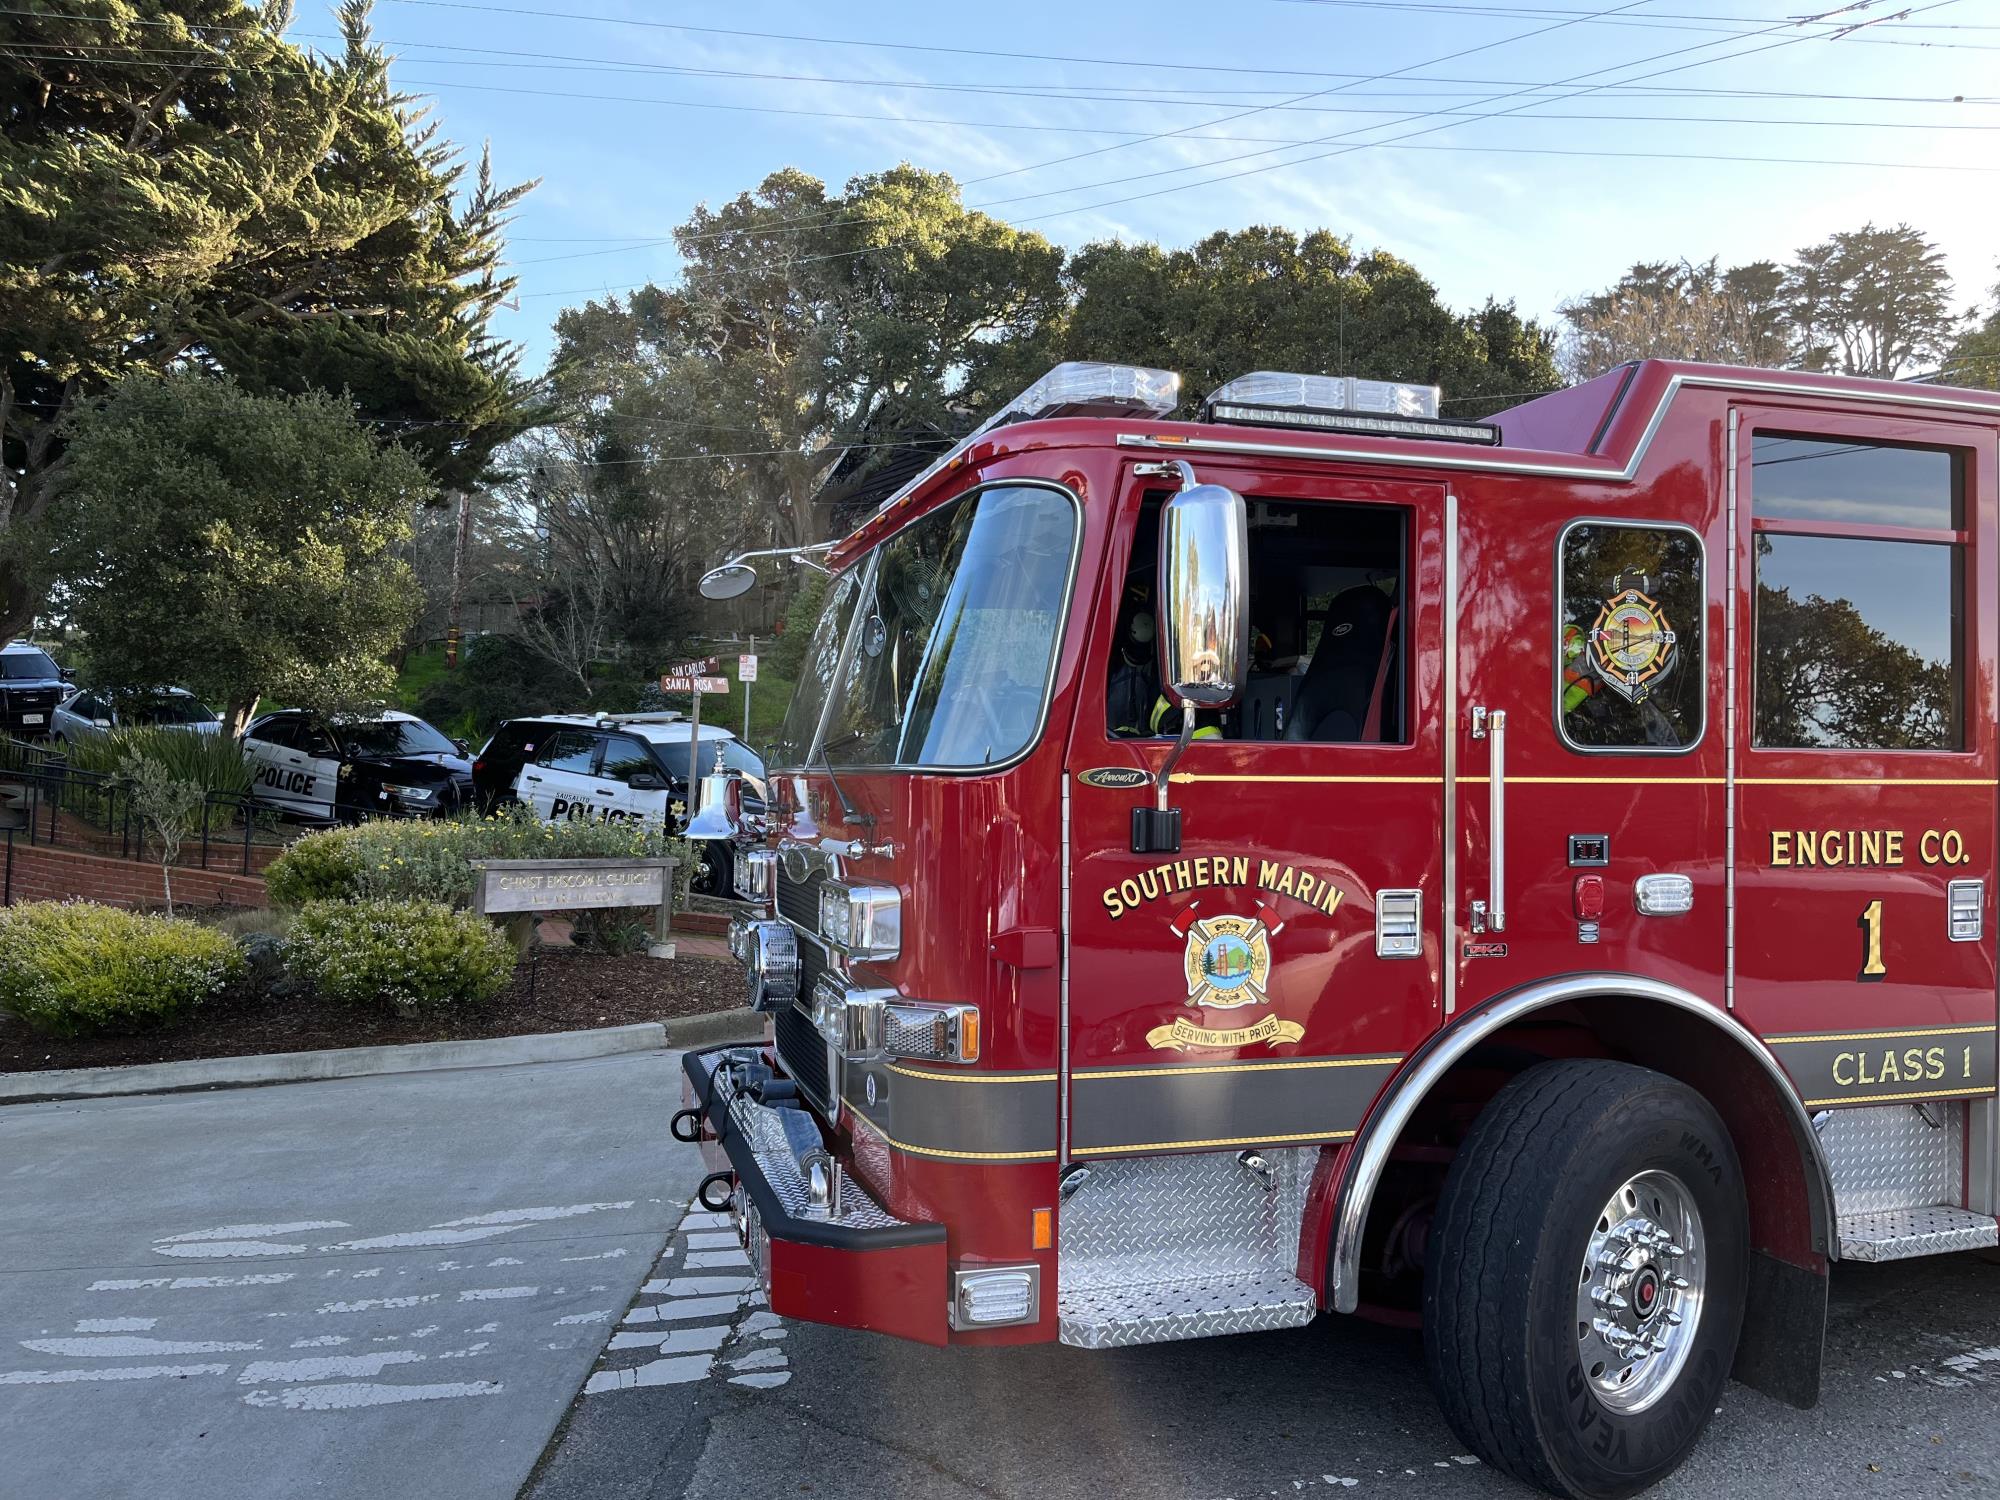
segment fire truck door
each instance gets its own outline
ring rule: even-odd
[[[1232,487],[1247,498],[1252,656],[1244,694],[1232,710],[1203,718],[1168,787],[1181,827],[1178,852],[1133,852],[1133,809],[1154,804],[1153,772],[1163,765],[1181,722],[1160,690],[1154,615],[1161,505],[1172,481],[1137,474],[1119,501],[1066,767],[1069,916],[1064,1143],[1069,1158],[1306,1145],[1347,1139],[1388,1074],[1440,1021],[1443,773],[1442,671],[1444,492],[1434,484],[1259,473],[1228,461],[1198,464],[1199,478]]]
[[[1745,407],[1736,421],[1737,605],[1736,821],[1733,1001],[1738,1017],[1767,1038],[1809,1107],[1902,1104],[1991,1096],[1995,1082],[1995,694],[1994,443],[1992,431],[1928,421]]]

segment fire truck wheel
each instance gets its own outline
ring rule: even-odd
[[[1568,1060],[1539,1064],[1506,1084],[1475,1122],[1448,1174],[1426,1253],[1424,1324],[1427,1365],[1440,1404],[1459,1437],[1487,1463],[1559,1495],[1597,1500],[1633,1495],[1667,1475],[1691,1452],[1715,1407],[1733,1362],[1745,1297],[1747,1214],[1740,1166],[1727,1130],[1705,1099],[1662,1074],[1614,1061]]]

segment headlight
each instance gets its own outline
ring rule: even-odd
[[[896,958],[900,951],[900,894],[894,887],[851,885],[828,881],[821,887],[819,901],[819,931],[828,942],[850,956],[858,959],[887,960]]]
[[[800,968],[796,934],[788,924],[775,921],[746,921],[740,917],[731,922],[730,948],[746,966],[749,1006],[758,1011],[780,1011],[789,1006],[798,995]]]
[[[385,789],[393,795],[406,801],[419,802],[433,801],[439,793],[437,787],[427,787],[386,784]]]

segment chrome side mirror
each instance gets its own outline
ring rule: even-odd
[[[1232,706],[1243,693],[1249,656],[1247,507],[1241,495],[1221,485],[1196,483],[1191,466],[1178,461],[1184,488],[1166,502],[1162,513],[1157,597],[1161,602],[1161,678],[1169,695],[1190,721],[1196,710],[1218,710]]]
[[[718,601],[736,598],[749,590],[758,580],[757,571],[743,562],[731,562],[719,566],[703,574],[697,586],[703,598]]]

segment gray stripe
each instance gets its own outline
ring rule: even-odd
[[[842,1097],[895,1142],[924,1150],[971,1155],[1055,1154],[1059,1087],[1052,1072],[1013,1076],[991,1073],[968,1073],[962,1078],[923,1076],[910,1064],[873,1063],[849,1063],[844,1070]],[[870,1104],[866,1089],[872,1078],[876,1097]]]
[[[1399,1062],[1373,1060],[1338,1066],[1308,1067],[1273,1065],[1175,1066],[1084,1071],[1075,1074],[1071,1150],[1077,1156],[1289,1140],[1340,1139],[1357,1129],[1368,1106]]]
[[[1951,1097],[1992,1092],[1997,1078],[1994,1031],[1894,1029],[1877,1033],[1857,1032],[1831,1036],[1771,1037],[1765,1039],[1804,1100],[1815,1103],[1860,1103],[1890,1101],[1906,1096]]]

